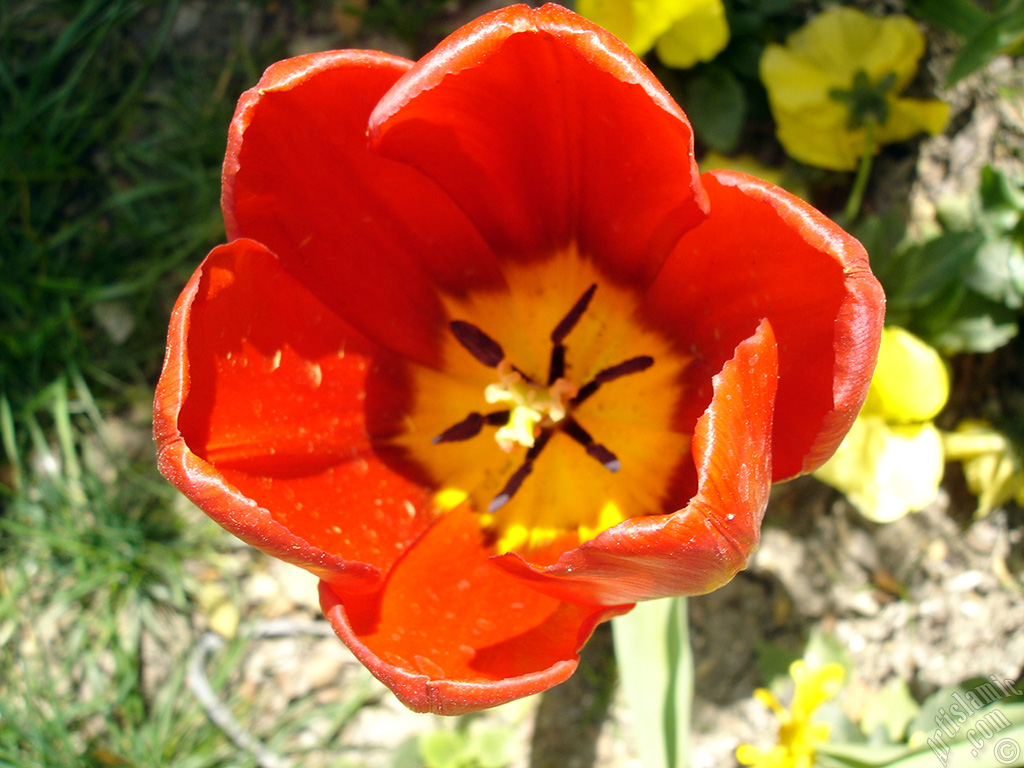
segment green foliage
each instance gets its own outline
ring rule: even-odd
[[[20,420],[27,402],[71,365],[117,392],[125,381],[141,384],[152,379],[161,358],[159,351],[168,307],[182,279],[177,270],[223,236],[218,209],[219,170],[232,103],[223,97],[223,87],[234,80],[244,60],[239,57],[215,65],[219,76],[193,77],[195,68],[213,64],[177,53],[171,44],[178,3],[47,0],[3,4],[0,16],[0,251],[0,390],[7,394],[15,420]]]
[[[0,766],[22,768],[173,765],[188,768],[249,765],[203,713],[184,685],[184,657],[146,649],[167,634],[170,621],[189,631],[193,588],[186,560],[209,555],[216,526],[185,527],[171,503],[177,496],[155,471],[150,431],[151,385],[160,364],[169,307],[195,260],[223,236],[218,203],[220,166],[235,95],[259,76],[250,49],[232,34],[195,44],[175,36],[178,2],[149,3],[138,0],[17,0],[0,6],[0,341]]]
[[[372,0],[359,2],[354,1],[344,2],[340,5],[345,11],[359,18],[365,27],[372,30],[379,30],[398,37],[408,44],[416,53],[424,53],[443,37],[441,26],[441,20],[451,12],[451,4],[445,0]]]
[[[939,212],[940,229],[920,241],[908,239],[898,212],[864,217],[853,230],[870,253],[873,268],[885,288],[888,299],[887,322],[911,330],[947,355],[963,352],[991,352],[1005,344],[1017,334],[1020,311],[1024,306],[1024,191],[1000,172],[988,167],[983,171],[979,190],[971,200],[948,201]]]
[[[739,80],[731,71],[719,65],[710,64],[700,68],[687,83],[685,100],[690,112],[691,122],[695,131],[711,149],[724,153],[732,152],[737,146],[746,114],[746,98]]]
[[[1021,739],[1024,735],[1024,694],[1019,693],[1020,681],[998,681],[978,677],[938,690],[921,703],[915,700],[906,682],[894,677],[879,690],[869,693],[864,700],[864,690],[856,697],[857,723],[851,720],[841,698],[824,704],[814,714],[813,721],[831,726],[829,741],[814,745],[814,765],[823,768],[923,768],[937,764],[994,768],[1006,765],[1019,765]],[[833,636],[817,631],[809,640],[803,657],[810,667],[817,668],[830,663],[841,663],[847,670],[848,680],[853,671],[847,654]],[[775,696],[786,699],[793,684],[789,675],[779,674],[770,684]]]
[[[489,726],[477,719],[470,718],[461,720],[459,728],[432,730],[421,735],[418,741],[418,754],[425,768],[503,768],[513,761],[514,732],[509,728]]]
[[[964,43],[949,71],[946,82],[948,88],[963,78],[983,67],[995,56],[1004,52],[1016,52],[1024,42],[1024,3],[1019,0],[1000,0],[994,3],[992,12],[984,10],[971,0],[908,0],[908,9],[921,19],[951,31],[963,38]]]
[[[1006,765],[1020,765],[1020,745],[1024,736],[1024,703],[1000,701],[970,714],[959,721],[953,720],[946,731],[941,730],[933,720],[929,729],[915,732],[909,744],[839,744],[832,742],[819,747],[817,763],[821,768],[929,768],[936,765],[963,766],[977,766],[981,768],[999,768]],[[950,689],[944,689],[931,698],[945,708],[956,701],[948,695]]]
[[[811,632],[802,657],[811,668],[823,667],[828,664],[840,664],[849,675],[852,669],[852,663],[846,650],[836,638],[819,627],[814,627]]]
[[[913,698],[905,681],[899,678],[892,678],[872,699],[872,706],[866,709],[860,725],[863,732],[869,737],[882,731],[882,737],[893,743],[901,741],[907,733],[908,726],[919,713],[920,707]]]
[[[0,765],[53,768],[75,765],[147,765],[157,755],[159,764],[214,766],[217,760],[182,761],[196,741],[215,739],[213,729],[202,730],[201,714],[181,692],[181,673],[172,674],[153,700],[143,694],[143,636],[160,628],[171,614],[190,610],[189,582],[183,559],[198,552],[201,545],[187,537],[166,503],[171,492],[152,477],[150,456],[134,454],[113,443],[108,428],[81,376],[72,372],[38,394],[32,412],[22,421],[30,447],[16,464],[15,491],[0,520],[0,690]],[[3,399],[1,424],[5,448],[19,444],[7,399]]]

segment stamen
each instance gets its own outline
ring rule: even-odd
[[[621,461],[608,449],[603,444],[593,443],[585,447],[586,453],[600,463],[607,469],[612,472],[618,472],[621,468]]]
[[[508,423],[511,413],[508,409],[484,415],[477,412],[470,413],[466,418],[445,430],[432,439],[433,444],[438,444],[443,442],[460,441],[469,439],[477,435],[485,424],[496,426],[502,426]]]
[[[558,379],[563,377],[565,372],[565,355],[566,349],[563,344],[555,344],[552,349],[549,366],[548,386],[552,386]]]
[[[494,513],[508,503],[532,471],[534,461],[548,442],[552,434],[552,430],[544,430],[534,444],[527,452],[524,462],[513,474],[506,483],[502,490],[489,504],[488,511]]]
[[[601,384],[606,383],[622,376],[643,371],[652,366],[654,362],[653,357],[645,355],[632,358],[602,370],[595,376],[595,380]]]
[[[490,337],[475,325],[461,320],[450,321],[450,327],[457,340],[473,357],[483,364],[489,367],[497,367],[505,356],[501,345]]]
[[[469,439],[477,435],[482,428],[485,422],[484,416],[477,412],[471,413],[461,421],[446,429],[440,434],[436,436],[432,439],[433,444],[438,444],[443,442],[460,441]]]
[[[586,310],[597,288],[596,282],[588,288],[569,311],[564,318],[560,321],[552,332],[550,338],[553,344],[560,345],[566,337],[576,325]]]
[[[583,447],[588,455],[597,460],[611,472],[618,472],[621,468],[621,462],[614,453],[601,444],[595,442],[590,434],[573,418],[569,417],[562,422],[561,426],[564,432]]]
[[[532,472],[533,462],[528,459],[517,469],[509,479],[503,489],[490,503],[487,510],[491,513],[496,512],[508,503],[521,486],[526,477]]]
[[[502,426],[508,423],[511,415],[511,410],[502,410],[500,411],[496,411],[486,415],[485,418],[488,425],[495,426]]]
[[[653,357],[644,355],[632,358],[604,369],[597,373],[593,379],[582,387],[577,395],[571,402],[571,406],[577,406],[594,394],[602,384],[609,382],[622,376],[643,371],[652,366],[654,362]]]

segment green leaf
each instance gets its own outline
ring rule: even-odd
[[[391,755],[391,764],[390,768],[423,768],[424,764],[421,758],[420,751],[420,738],[414,736],[410,736],[400,743]]]
[[[894,208],[890,208],[881,214],[867,213],[858,218],[849,230],[862,244],[868,253],[872,269],[884,285],[888,286],[898,273],[898,263],[901,253],[899,246],[906,236],[906,219]]]
[[[1019,187],[1012,183],[1004,172],[989,166],[982,168],[979,190],[980,201],[986,218],[994,213],[1003,214],[1006,218],[1000,222],[1006,230],[1012,229],[1024,214],[1024,187]]]
[[[950,87],[964,77],[981,68],[1004,49],[1013,44],[1024,34],[1024,14],[1014,8],[985,22],[973,30],[952,65],[946,79],[946,86]]]
[[[759,64],[765,48],[764,41],[753,33],[761,30],[758,26],[750,33],[742,36],[730,26],[730,31],[733,35],[727,48],[717,57],[716,62],[739,78],[759,83]]]
[[[936,203],[936,216],[940,227],[948,232],[959,232],[971,230],[976,226],[975,216],[976,214],[974,202],[970,195],[962,194],[943,198]]]
[[[871,736],[879,729],[883,729],[890,742],[895,743],[902,740],[909,724],[913,721],[921,708],[913,698],[905,681],[900,678],[893,678],[875,695],[870,698],[861,723],[861,729],[865,735]]]
[[[468,731],[467,751],[474,759],[474,765],[480,768],[503,768],[513,762],[513,751],[515,735],[511,728],[496,726],[488,726],[480,721],[473,721]]]
[[[914,752],[904,746],[888,746],[873,744],[856,744],[830,742],[816,746],[817,757],[816,765],[822,768],[846,767],[853,768],[872,768],[891,765],[897,760]]]
[[[734,150],[739,139],[746,112],[746,97],[742,87],[734,75],[724,67],[709,65],[699,69],[689,82],[686,89],[686,100],[687,112],[698,138],[713,149],[726,154]]]
[[[959,284],[965,271],[969,268],[984,240],[982,233],[972,232],[956,232],[936,237],[922,245],[909,248],[893,263],[883,279],[889,300],[895,308],[922,308],[938,299],[940,294],[950,287]]]
[[[623,690],[634,715],[636,746],[644,768],[686,768],[689,764],[689,736],[693,691],[693,656],[689,637],[686,598],[666,598],[638,604],[630,613],[612,620],[615,653]]]
[[[463,735],[453,730],[444,729],[426,732],[419,738],[419,755],[427,768],[462,768],[466,763],[465,756],[465,740]]]
[[[977,251],[972,267],[964,276],[965,284],[974,291],[992,300],[1003,304],[1012,309],[1019,309],[1024,303],[1022,292],[1024,285],[1024,246],[1007,237],[985,241]]]
[[[932,337],[931,343],[947,356],[955,354],[971,352],[988,353],[1002,347],[1018,334],[1018,326],[1013,319],[998,319],[991,313],[981,315],[956,319],[943,330]]]
[[[937,765],[943,768],[996,768],[1022,765],[1021,747],[1024,743],[1024,703],[1006,703],[1004,699],[960,719],[940,717],[939,723],[932,722],[930,729],[915,731],[910,748],[884,747],[875,745],[823,744],[817,747],[818,765],[824,768],[882,768],[933,768]],[[928,710],[945,712],[957,701],[953,694],[965,689],[959,686],[941,690],[923,704],[921,716]],[[933,710],[928,703],[937,698],[946,706]]]
[[[763,28],[764,22],[764,14],[758,9],[748,9],[746,10],[735,10],[729,13],[727,18],[730,34],[730,46],[733,42],[733,39],[737,37],[745,37],[756,34]]]
[[[789,12],[796,0],[760,0],[758,7],[761,12],[765,15],[777,15]]]
[[[908,727],[908,733],[911,741],[932,735],[946,714],[955,718],[960,715],[966,701],[969,707],[970,700],[975,698],[982,703],[992,704],[1004,702],[1017,706],[1021,706],[1020,697],[1013,694],[1014,688],[1002,682],[998,687],[988,678],[974,677],[957,684],[941,688],[924,700],[917,715]]]
[[[838,663],[843,667],[848,676],[852,668],[852,664],[849,656],[843,645],[832,635],[822,630],[818,627],[814,627],[811,631],[803,656],[809,668],[819,668],[832,663]]]
[[[762,642],[757,645],[756,656],[759,680],[770,682],[775,678],[787,676],[790,665],[795,661],[800,658],[800,654],[794,652],[782,644],[770,642]]]
[[[953,32],[963,37],[971,35],[973,31],[989,20],[990,16],[981,8],[970,0],[907,0],[907,8],[912,14],[925,21]]]

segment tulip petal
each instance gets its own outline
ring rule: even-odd
[[[384,465],[371,446],[371,436],[385,437],[397,428],[407,396],[397,364],[348,326],[285,271],[268,250],[253,241],[239,240],[215,249],[197,270],[179,299],[172,317],[164,370],[158,384],[154,425],[161,471],[219,524],[258,548],[352,589],[373,587],[407,542],[413,540],[428,524],[426,491]]]
[[[554,566],[537,568],[513,553],[496,558],[496,563],[555,597],[584,602],[599,602],[609,605],[669,596],[703,594],[724,585],[742,568],[756,547],[771,483],[771,452],[772,412],[778,374],[775,337],[770,324],[765,320],[752,337],[739,343],[733,356],[713,379],[714,395],[706,412],[698,419],[693,438],[693,452],[698,474],[698,492],[683,509],[671,514],[631,518],[562,556]]]
[[[651,313],[661,327],[691,341],[696,361],[690,368],[694,418],[712,397],[707,382],[763,317],[769,318],[779,344],[779,380],[772,451],[775,481],[812,471],[832,454],[864,402],[880,340],[885,298],[869,267],[866,253],[858,242],[819,212],[778,187],[738,172],[712,171],[702,177],[712,204],[710,219],[683,237],[647,296]]]
[[[693,161],[692,132],[685,116],[658,82],[622,42],[568,10],[550,5],[538,10],[519,5],[488,14],[460,29],[421,61],[386,94],[370,118],[370,137],[377,152],[417,167],[437,182],[467,214],[496,253],[521,261],[574,247],[597,262],[608,276],[625,283],[646,285],[681,234],[702,219],[705,202]]]
[[[433,183],[413,169],[367,151],[367,116],[381,97],[412,63],[380,52],[337,51],[289,59],[270,67],[256,86],[242,95],[231,126],[224,172],[222,204],[229,238],[248,237],[263,243],[275,253],[285,268],[327,305],[370,338],[411,359],[435,365],[438,330],[446,320],[436,290],[461,291],[469,279],[479,287],[501,285],[497,262],[463,214]]]
[[[325,584],[321,585],[321,606],[336,632],[362,662],[412,710],[452,715],[490,707],[546,689],[565,680],[576,668],[579,651],[598,623],[630,608],[569,604],[544,595],[493,563],[489,556],[476,517],[460,508],[439,519],[393,568],[383,589],[373,594],[351,595]]]

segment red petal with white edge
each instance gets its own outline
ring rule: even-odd
[[[371,447],[371,435],[385,436],[395,430],[408,398],[399,365],[351,328],[284,271],[271,253],[253,241],[239,240],[213,250],[185,287],[172,314],[165,365],[156,390],[154,429],[162,473],[217,522],[250,544],[352,590],[374,588],[402,550],[429,525],[425,491],[384,464]]]
[[[693,452],[698,474],[698,490],[686,507],[672,514],[631,518],[562,556],[554,567],[533,567],[516,554],[507,554],[495,559],[496,563],[556,598],[609,605],[670,596],[703,594],[724,585],[743,567],[759,542],[760,526],[768,500],[771,481],[770,433],[777,374],[776,342],[770,323],[763,321],[753,336],[739,344],[733,357],[713,379],[714,394],[708,410],[698,419],[693,437]]]
[[[382,590],[373,594],[352,595],[326,584],[321,584],[321,607],[337,633],[367,668],[391,689],[404,704],[415,711],[452,715],[483,709],[544,690],[567,679],[576,668],[579,651],[598,623],[628,610],[630,606],[575,605],[544,595],[495,564],[485,547],[477,519],[459,508],[439,520],[396,564]]]
[[[657,324],[689,340],[696,360],[688,372],[693,393],[691,418],[696,418],[710,398],[709,379],[762,318],[769,318],[779,345],[779,380],[771,448],[775,481],[815,470],[833,453],[859,411],[872,376],[884,317],[884,293],[869,269],[867,255],[859,242],[814,208],[776,186],[741,173],[713,170],[702,177],[711,202],[710,218],[684,236],[650,290],[644,307]]]
[[[409,358],[429,364],[436,364],[438,329],[445,321],[437,295],[438,287],[457,293],[469,286],[484,287],[502,285],[496,261],[465,215],[429,180],[413,169],[367,151],[367,118],[380,98],[412,63],[380,52],[340,51],[302,56],[272,65],[256,86],[241,97],[231,126],[224,168],[222,203],[229,238],[246,237],[264,243],[290,272],[323,302],[368,337]]]
[[[685,115],[642,63],[615,37],[562,7],[551,5],[536,10],[520,5],[490,13],[459,29],[425,57],[385,95],[371,117],[370,134],[375,151],[423,170],[465,211],[496,253],[518,259],[549,255],[553,250],[574,245],[597,261],[609,275],[627,284],[646,285],[681,235],[703,218],[704,198],[693,159],[692,132]]]

